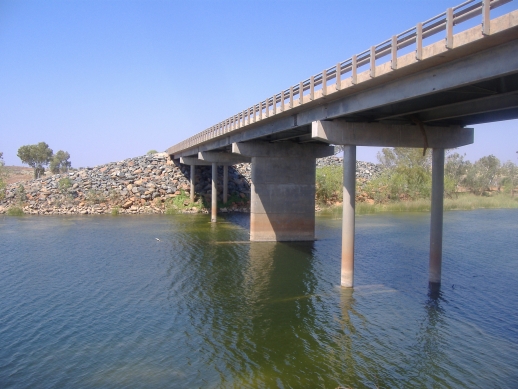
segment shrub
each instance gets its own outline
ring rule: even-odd
[[[195,201],[194,203],[190,201],[190,196],[186,192],[182,190],[179,195],[172,198],[170,198],[165,201],[165,214],[174,214],[180,212],[180,211],[189,209],[193,207],[202,208],[201,201],[200,199],[197,203]]]
[[[23,210],[21,207],[13,206],[14,207],[10,207],[7,211],[7,215],[10,216],[23,216],[24,214]]]
[[[325,166],[316,170],[316,198],[319,203],[325,204],[342,200],[343,168],[339,166]]]
[[[112,207],[111,214],[112,216],[116,216],[120,214],[120,210],[118,206],[117,206],[113,208]]]
[[[72,181],[67,177],[63,178],[58,181],[58,188],[62,193],[68,190],[72,185]]]
[[[102,192],[95,190],[90,190],[86,193],[85,197],[85,201],[90,204],[97,204],[102,203],[106,201],[106,197],[103,192]]]

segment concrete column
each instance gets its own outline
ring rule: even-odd
[[[217,177],[218,179],[217,170],[217,163],[212,163],[212,180],[211,201],[211,222],[216,222],[217,220]]]
[[[345,145],[343,153],[343,205],[342,228],[342,247],[341,270],[341,286],[346,287],[353,287],[354,275],[354,254],[355,232],[355,195],[356,173],[356,146],[352,145]]]
[[[256,141],[232,144],[232,153],[252,157],[251,191],[250,241],[310,241],[315,239],[315,190],[316,158],[334,155],[334,148],[326,145],[310,144],[300,144],[292,142],[272,143]]]
[[[252,157],[251,186],[250,240],[255,241],[307,241],[314,240],[315,220],[315,179],[316,171],[315,158],[285,157]]]
[[[195,165],[191,165],[190,168],[190,200],[192,204],[194,201],[195,182]]]
[[[228,165],[223,165],[223,203],[227,203],[228,199]]]
[[[432,156],[432,183],[431,206],[430,248],[429,273],[429,280],[430,284],[440,284],[441,280],[442,250],[443,220],[443,205],[444,183],[444,168],[445,152],[443,148],[434,148]]]

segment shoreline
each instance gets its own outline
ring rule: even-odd
[[[443,209],[445,211],[467,211],[481,209],[518,209],[518,196],[512,197],[506,194],[500,193],[490,196],[477,196],[471,193],[467,194],[460,194],[457,199],[445,198]],[[356,214],[359,215],[385,213],[410,212],[430,212],[430,208],[431,204],[429,199],[420,199],[422,200],[400,201],[382,204],[372,204],[365,202],[356,202]],[[321,212],[333,212],[342,208],[342,204],[336,204],[328,206],[321,206]]]

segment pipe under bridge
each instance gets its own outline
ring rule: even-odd
[[[290,241],[315,240],[315,159],[334,154],[334,145],[343,145],[343,197],[341,286],[352,287],[354,282],[355,180],[357,146],[432,148],[432,182],[429,281],[433,287],[441,282],[444,174],[445,149],[460,147],[474,142],[474,130],[468,125],[518,118],[518,9],[492,19],[490,11],[510,0],[469,0],[407,30],[270,97],[171,147],[167,151],[173,158],[191,166],[191,196],[194,196],[194,170],[196,165],[212,165],[213,180],[211,220],[215,222],[217,215],[217,165],[224,165],[224,202],[227,196],[228,165],[250,161],[252,170],[250,233],[251,241]],[[477,17],[480,24],[463,30],[457,25]]]

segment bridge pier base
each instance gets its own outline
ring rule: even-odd
[[[445,151],[443,148],[434,148],[432,155],[432,182],[431,205],[430,245],[429,272],[429,284],[441,284],[442,253],[443,223],[443,209],[444,187],[444,173]]]
[[[341,286],[346,287],[353,287],[354,275],[354,254],[355,232],[355,196],[356,174],[356,145],[345,145],[343,152],[343,204],[342,227],[342,241],[341,264]]]

